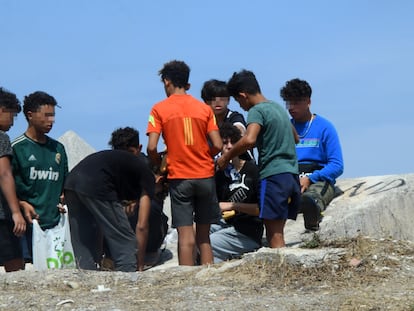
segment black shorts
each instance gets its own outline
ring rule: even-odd
[[[19,238],[13,234],[13,229],[14,225],[12,221],[2,219],[0,222],[0,265],[4,265],[5,262],[18,258],[22,258],[22,253],[20,245]]]

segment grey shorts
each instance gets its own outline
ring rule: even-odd
[[[198,224],[209,224],[218,222],[221,218],[220,210],[216,194],[216,189],[214,177],[209,178],[197,179],[175,179],[169,180],[172,218],[172,226],[175,227],[188,226],[193,225],[194,222]]]

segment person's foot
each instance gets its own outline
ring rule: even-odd
[[[143,269],[148,269],[156,265],[157,265],[160,260],[160,258],[162,251],[161,249],[156,250],[158,251],[152,252],[147,252],[145,256],[145,268]]]
[[[100,270],[105,271],[115,271],[115,268],[114,263],[112,258],[107,257],[103,257],[100,263]]]
[[[315,231],[319,230],[319,224],[321,221],[323,216],[322,215],[321,210],[319,206],[317,201],[311,197],[303,194],[302,199],[301,206],[301,210],[303,214],[304,221],[304,225],[306,229],[311,231]]]

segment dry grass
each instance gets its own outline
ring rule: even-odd
[[[56,271],[43,273],[25,271],[7,275],[0,283],[0,309],[15,310],[59,310],[63,308],[74,310],[244,310],[363,310],[414,310],[414,243],[388,240],[375,240],[361,237],[352,239],[324,242],[319,241],[318,237],[314,237],[311,247],[325,247],[346,248],[346,254],[337,260],[325,262],[318,267],[308,268],[298,265],[290,265],[273,261],[267,257],[243,263],[220,273],[207,273],[218,270],[199,267],[189,269],[175,268],[164,271],[150,271],[130,274],[109,272],[88,272],[77,270]],[[108,292],[96,293],[90,292],[101,283],[112,290]],[[360,260],[359,265],[349,265],[352,258]],[[69,302],[57,305],[65,300]]]

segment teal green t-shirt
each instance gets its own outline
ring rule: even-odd
[[[248,111],[247,124],[256,123],[260,125],[261,129],[256,141],[256,146],[258,150],[258,162],[261,179],[277,174],[284,173],[289,173],[298,174],[298,165],[296,153],[296,148],[290,120],[285,110],[278,104],[272,101],[266,101],[255,105]]]
[[[12,164],[15,180],[17,197],[21,200],[26,201],[33,205],[37,214],[39,214],[39,223],[42,229],[46,229],[55,226],[59,221],[60,217],[57,205],[63,190],[64,183],[68,170],[68,165],[67,156],[63,144],[53,139],[48,137],[45,144],[38,143],[23,134],[15,139],[12,143],[13,153]]]

